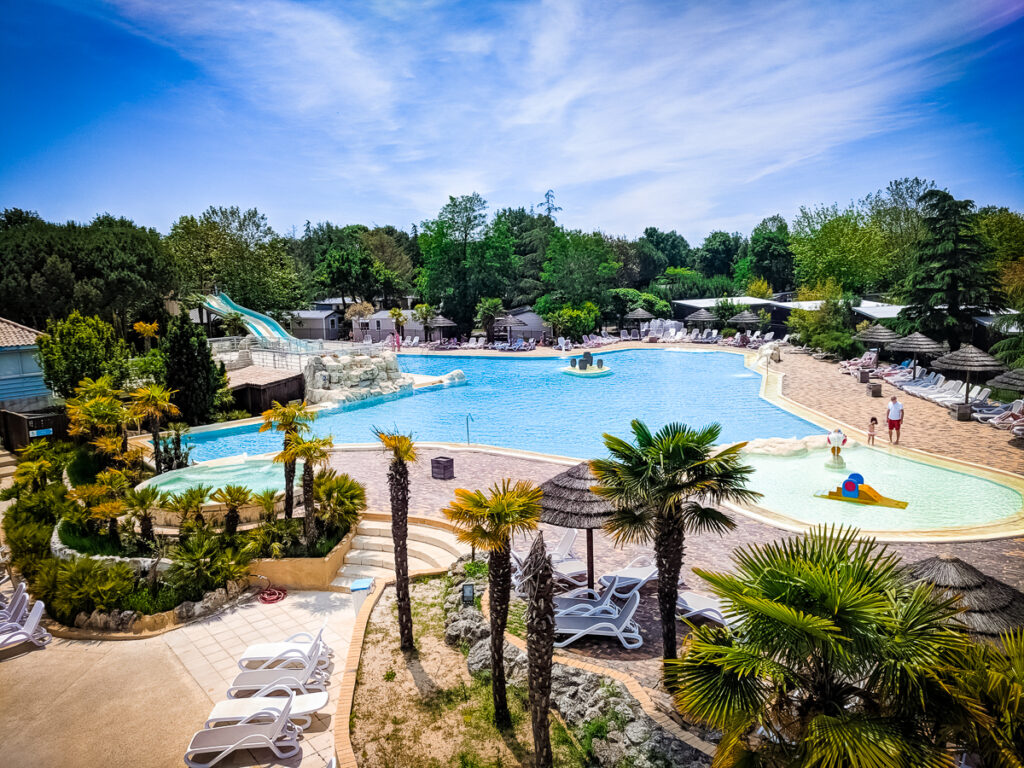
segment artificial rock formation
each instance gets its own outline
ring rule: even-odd
[[[371,354],[326,355],[310,359],[305,368],[306,400],[311,403],[332,402],[342,403],[355,402],[372,398],[412,390],[413,380],[409,377],[403,376],[395,354],[389,351]]]

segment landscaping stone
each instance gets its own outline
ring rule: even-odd
[[[306,365],[303,372],[306,383],[307,400],[312,403],[331,402],[353,402],[413,390],[413,380],[401,373],[395,354],[387,351],[375,351],[372,355],[352,354],[348,355],[336,354],[312,357]]]
[[[74,626],[77,628],[83,628],[86,626],[89,619],[89,615],[85,612],[79,612],[74,621]]]
[[[189,601],[185,601],[173,609],[173,615],[176,623],[183,623],[195,617],[196,615],[196,604]]]

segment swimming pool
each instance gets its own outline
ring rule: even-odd
[[[255,493],[270,489],[281,491],[285,488],[283,464],[274,463],[271,459],[241,456],[234,456],[230,458],[170,471],[153,477],[143,482],[141,486],[154,486],[162,492],[179,493],[191,487],[202,485],[210,486],[215,490],[228,484],[243,485]],[[296,465],[296,483],[301,483],[302,461]]]
[[[630,420],[638,418],[655,428],[675,420],[698,426],[717,421],[722,424],[722,442],[771,437],[802,437],[823,432],[820,428],[759,397],[761,376],[745,367],[742,356],[723,352],[691,352],[660,350],[628,350],[594,355],[614,369],[614,375],[591,379],[564,375],[565,359],[472,357],[452,355],[401,355],[400,364],[404,372],[438,376],[457,368],[465,371],[467,382],[462,385],[421,390],[411,395],[323,412],[312,426],[316,435],[332,435],[336,443],[372,442],[374,427],[398,429],[421,441],[465,442],[468,424],[471,442],[581,458],[605,455],[602,432],[628,437]],[[244,453],[257,454],[279,450],[281,438],[276,432],[259,433],[257,425],[192,434],[192,459],[200,461]]]

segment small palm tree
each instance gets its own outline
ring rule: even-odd
[[[971,751],[981,756],[983,765],[998,768],[1020,768],[1024,763],[1024,630],[1019,629],[1000,635],[999,644],[975,643],[969,646],[962,682],[965,689],[981,702],[988,720],[980,719],[965,724],[962,741]]]
[[[402,331],[406,322],[406,317],[403,311],[397,307],[390,310],[389,314],[395,327],[396,345],[400,345],[400,341],[402,337]]]
[[[260,433],[272,429],[284,433],[285,449],[289,434],[303,434],[309,431],[311,422],[315,420],[317,414],[309,408],[306,402],[292,401],[285,405],[274,400],[271,408],[262,413],[263,423],[259,429]],[[283,461],[285,486],[284,512],[286,518],[291,518],[294,510],[294,487],[296,467],[293,461]]]
[[[505,312],[500,298],[481,298],[476,307],[476,311],[474,322],[484,329],[488,343],[493,343],[494,339],[494,327],[495,321],[504,316]]]
[[[131,410],[138,421],[146,423],[152,436],[153,454],[156,474],[160,474],[163,468],[160,447],[160,438],[161,424],[166,417],[180,416],[180,411],[171,399],[177,390],[170,390],[163,386],[155,383],[138,388],[130,394]]]
[[[318,508],[318,516],[326,525],[347,531],[358,521],[360,515],[367,507],[365,487],[346,474],[339,474],[328,468],[318,473],[314,483],[314,494]]]
[[[437,316],[437,310],[432,306],[425,303],[414,305],[412,312],[412,316],[414,320],[422,325],[424,329],[424,341],[430,341],[430,325]]]
[[[252,492],[248,487],[230,484],[212,493],[211,501],[224,505],[227,509],[225,516],[225,535],[231,537],[236,535],[240,518],[239,509],[251,502]]]
[[[92,517],[96,520],[107,525],[107,534],[112,543],[119,544],[120,540],[118,525],[119,525],[119,519],[125,512],[124,502],[120,499],[108,499],[97,504],[90,509]]]
[[[411,436],[374,428],[374,432],[385,450],[391,454],[388,477],[392,520],[391,524],[394,549],[393,553],[396,578],[396,598],[400,635],[400,646],[403,651],[412,651],[414,646],[411,600],[409,590],[407,537],[410,482],[408,464],[417,461],[416,450]]]
[[[205,525],[205,519],[202,512],[202,508],[206,503],[212,488],[211,486],[198,485],[188,488],[181,492],[174,494],[170,494],[165,498],[164,507],[170,511],[176,513],[179,519],[179,526],[184,533],[192,523],[201,528]]]
[[[978,703],[955,683],[968,642],[954,620],[960,610],[954,599],[939,599],[928,584],[912,583],[901,570],[899,558],[871,540],[859,540],[856,530],[832,530],[821,527],[798,538],[742,548],[734,554],[735,573],[696,571],[721,599],[732,629],[704,625],[695,629],[682,658],[665,661],[665,682],[679,709],[723,733],[714,766],[848,766],[852,768],[954,766],[945,744],[956,739],[958,724],[978,719]]]
[[[245,336],[248,332],[243,318],[241,314],[237,312],[231,312],[224,315],[222,319],[222,325],[225,336]]]
[[[515,535],[536,529],[539,522],[542,491],[529,482],[522,481],[514,483],[507,479],[493,486],[486,495],[481,491],[456,490],[454,499],[444,511],[445,516],[461,529],[458,535],[459,539],[489,553],[489,576],[492,692],[496,725],[500,728],[511,727],[511,718],[507,702],[503,650],[511,587],[511,541]]]
[[[291,433],[286,436],[284,449],[273,461],[287,465],[290,461],[293,467],[297,461],[303,461],[303,481],[304,533],[307,549],[311,549],[318,536],[315,509],[315,501],[314,484],[316,468],[329,460],[329,450],[333,444],[331,437],[306,439],[297,433]]]
[[[151,543],[155,541],[155,537],[153,529],[153,511],[160,506],[161,494],[155,486],[146,486],[141,488],[131,489],[125,494],[125,504],[128,511],[134,518],[139,520],[141,538]]]
[[[54,470],[53,463],[44,457],[34,460],[23,460],[18,464],[14,474],[14,482],[20,486],[26,487],[33,492],[40,491],[48,482]]]
[[[143,338],[145,353],[147,354],[150,352],[153,339],[157,338],[159,329],[158,322],[147,323],[143,321],[139,321],[133,324],[133,329]]]
[[[261,518],[264,522],[274,520],[276,516],[276,510],[278,491],[272,488],[267,488],[252,494],[252,502],[261,508]]]
[[[549,716],[551,692],[552,662],[555,634],[553,595],[553,575],[551,562],[545,547],[543,534],[537,534],[523,568],[524,585],[528,598],[526,618],[529,696],[536,768],[552,768],[553,762],[549,725]]]
[[[598,481],[593,491],[610,501],[615,508],[605,527],[617,544],[654,544],[658,574],[658,597],[665,659],[676,657],[676,606],[686,533],[724,532],[735,526],[732,519],[711,505],[726,501],[751,501],[761,496],[745,487],[753,468],[741,463],[739,451],[744,444],[734,445],[715,452],[714,448],[722,429],[717,423],[698,430],[673,422],[653,434],[641,420],[631,422],[634,443],[606,434],[603,439],[611,455],[608,459],[591,461],[591,469]]]

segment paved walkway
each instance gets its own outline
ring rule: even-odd
[[[114,642],[85,642],[55,639],[49,647],[0,660],[0,689],[3,701],[0,729],[4,768],[37,768],[41,766],[155,768],[179,766],[192,733],[201,728],[214,704],[222,699],[237,671],[236,658],[251,643],[281,640],[300,631],[317,631],[326,619],[325,640],[335,650],[335,669],[329,689],[330,703],[303,734],[301,756],[282,764],[294,767],[323,768],[334,755],[334,715],[341,672],[361,597],[327,592],[293,592],[282,602],[268,606],[255,601],[151,639]],[[271,753],[259,751],[219,763],[226,766],[270,766]]]

